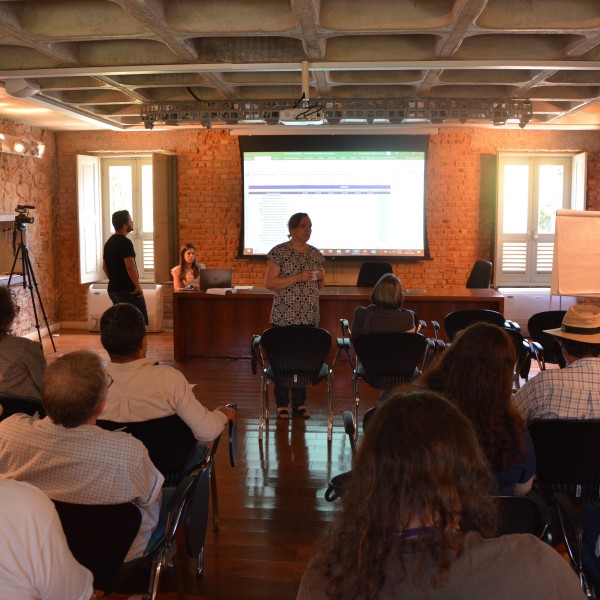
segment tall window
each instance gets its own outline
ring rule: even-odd
[[[504,286],[549,286],[551,282],[556,210],[572,207],[571,190],[573,186],[572,177],[573,156],[553,156],[500,154],[499,159],[498,182],[498,208],[496,258],[496,284]]]
[[[105,241],[113,231],[111,220],[112,213],[118,210],[129,210],[134,223],[134,230],[128,237],[133,241],[140,279],[154,281],[154,236],[153,201],[153,181],[152,158],[102,158],[101,163],[103,219],[104,225],[103,229]]]

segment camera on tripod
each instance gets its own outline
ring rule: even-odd
[[[22,229],[26,224],[30,224],[34,222],[33,216],[29,216],[29,210],[36,208],[32,205],[18,205],[15,210],[18,213],[15,217],[14,221],[16,229]]]

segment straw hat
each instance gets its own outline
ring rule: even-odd
[[[570,306],[563,318],[561,327],[557,329],[544,330],[545,332],[555,336],[591,344],[600,344],[600,307],[589,304],[576,304]]]

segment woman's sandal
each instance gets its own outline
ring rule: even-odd
[[[281,420],[289,420],[289,413],[286,407],[278,407],[277,410],[277,418]]]
[[[311,417],[310,413],[309,412],[304,405],[299,407],[294,407],[293,409],[293,413],[300,417],[304,419],[310,419]]]

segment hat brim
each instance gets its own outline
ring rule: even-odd
[[[578,334],[566,332],[559,328],[556,329],[544,330],[545,333],[558,337],[560,337],[571,340],[591,344],[600,344],[600,333],[588,335]]]

